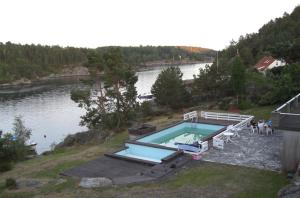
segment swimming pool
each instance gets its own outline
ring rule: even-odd
[[[114,154],[118,156],[122,156],[128,158],[138,159],[140,160],[153,162],[157,163],[161,163],[164,158],[166,158],[171,155],[176,153],[176,150],[164,149],[146,146],[128,143],[124,144],[127,148],[118,152],[114,153]]]
[[[225,127],[226,126],[220,125],[210,124],[198,123],[184,122],[168,128],[152,134],[141,138],[136,140],[138,142],[148,143],[161,145],[164,146],[173,148],[177,148],[177,144],[176,146],[175,143],[183,143],[192,144],[193,142],[203,140],[203,139],[212,135]]]

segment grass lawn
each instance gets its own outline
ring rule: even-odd
[[[235,166],[204,162],[198,165],[184,169],[164,180],[148,183],[125,186],[101,188],[97,189],[84,189],[78,187],[78,180],[74,178],[63,177],[58,174],[62,171],[74,167],[103,155],[106,152],[111,152],[123,146],[123,142],[128,139],[128,135],[125,131],[116,135],[102,144],[96,145],[77,146],[58,150],[46,156],[41,156],[34,159],[16,164],[13,170],[0,174],[0,197],[82,197],[148,197],[239,197],[244,198],[249,197],[262,197],[266,198],[271,197],[275,197],[279,189],[288,183],[284,175],[275,172]],[[5,189],[5,179],[10,177],[20,179],[37,179],[46,182],[43,186],[35,189],[27,188],[19,190],[9,190]],[[179,113],[167,116],[161,116],[149,119],[149,123],[155,124],[158,129],[166,126],[177,120],[180,120],[182,115]],[[242,113],[255,115],[259,119],[266,119],[270,112],[274,107],[252,108]],[[66,181],[63,183],[56,183],[61,178]]]
[[[275,111],[276,106],[262,106],[260,107],[256,107],[249,109],[241,111],[241,115],[242,114],[254,115],[257,121],[258,120],[262,119],[265,120],[269,120],[271,116],[271,113],[274,109]]]
[[[63,197],[126,197],[135,197],[228,197],[253,198],[251,197],[262,198],[275,197],[279,189],[288,183],[288,182],[284,176],[276,172],[266,171],[250,168],[241,167],[211,163],[202,163],[201,165],[183,170],[170,178],[157,182],[126,186],[95,189],[87,189],[77,188],[78,183],[79,182],[69,177],[66,182],[59,185],[51,184],[51,182],[43,187],[32,191],[29,194],[27,189],[25,192],[21,191],[10,191],[6,190],[2,192],[2,197],[30,197],[34,195],[54,197],[56,196]],[[48,175],[50,180],[51,176],[52,175]]]

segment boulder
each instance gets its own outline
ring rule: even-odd
[[[87,188],[92,188],[105,187],[113,185],[112,180],[109,179],[104,177],[89,178],[83,177],[85,178],[82,178],[79,184],[80,187]]]

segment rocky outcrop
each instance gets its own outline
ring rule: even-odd
[[[45,82],[57,79],[61,79],[69,77],[73,77],[88,76],[90,75],[89,69],[83,66],[66,66],[58,73],[53,73],[47,76],[41,77],[39,77],[35,78],[37,79],[31,80],[24,78],[19,79],[10,83],[0,84],[0,88],[4,88],[17,87],[30,86],[35,84],[39,84]]]
[[[60,143],[55,146],[55,149],[60,148],[67,147],[75,145],[83,145],[89,143],[95,142],[99,143],[104,142],[107,137],[109,137],[110,134],[107,132],[103,131],[99,131],[91,130],[93,131],[81,132],[75,134],[69,135]]]

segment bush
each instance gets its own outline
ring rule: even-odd
[[[16,189],[17,188],[17,184],[15,179],[13,178],[7,178],[6,181],[6,188],[11,189]]]
[[[249,109],[253,107],[253,105],[250,101],[246,100],[243,100],[239,101],[238,107],[240,110],[244,110]]]
[[[13,164],[10,162],[1,162],[0,165],[0,172],[3,172],[11,170],[13,168]]]
[[[141,112],[145,117],[153,115],[154,111],[153,113],[152,104],[152,103],[148,101],[146,101],[142,103],[140,107]]]

